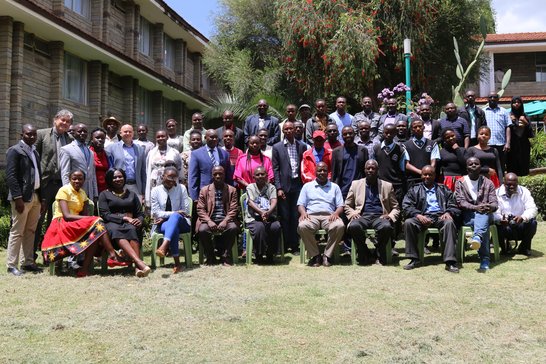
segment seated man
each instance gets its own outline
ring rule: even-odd
[[[463,214],[463,226],[473,226],[473,235],[470,241],[470,247],[475,250],[479,249],[480,265],[480,271],[487,271],[489,268],[490,254],[489,231],[489,224],[492,219],[492,214],[497,208],[497,199],[493,182],[487,178],[480,175],[481,165],[480,160],[474,157],[470,157],[466,163],[468,174],[461,179],[456,181],[455,190],[455,195],[457,203]]]
[[[410,263],[404,266],[404,270],[410,270],[416,268],[420,263],[417,247],[419,233],[431,227],[440,229],[444,245],[444,250],[443,259],[446,264],[445,269],[450,272],[455,273],[460,272],[457,266],[456,257],[457,227],[454,220],[460,213],[453,193],[443,185],[435,183],[435,172],[433,166],[427,165],[421,169],[423,182],[412,187],[403,199],[402,208],[407,218],[404,224],[404,228],[406,243],[405,251],[407,256],[411,259]]]
[[[349,221],[347,228],[356,245],[359,263],[364,264],[371,262],[381,265],[386,263],[385,249],[388,242],[394,231],[394,223],[397,219],[400,213],[399,206],[391,183],[378,179],[378,163],[374,160],[368,160],[365,164],[365,178],[355,181],[351,184],[345,204],[345,212]],[[375,258],[371,259],[371,255],[365,243],[365,230],[373,228],[376,232],[377,238],[376,253]]]
[[[496,194],[498,201],[498,208],[494,215],[495,222],[500,225],[498,227],[499,242],[504,253],[509,253],[509,248],[505,242],[507,240],[513,240],[522,239],[516,253],[531,257],[531,242],[537,230],[537,222],[535,218],[538,212],[533,198],[527,188],[518,185],[518,176],[513,173],[508,173],[504,178],[504,184],[497,189]]]
[[[317,165],[316,176],[315,180],[304,185],[300,193],[297,204],[300,215],[298,229],[298,234],[300,235],[311,258],[308,264],[309,266],[318,267],[322,264],[327,267],[331,265],[331,258],[336,244],[338,244],[344,235],[344,225],[339,215],[343,212],[343,201],[341,191],[338,185],[328,181],[328,168],[325,162],[319,162]],[[322,259],[319,250],[315,235],[318,229],[325,229],[328,233],[328,238]]]
[[[231,266],[233,263],[233,258],[231,253],[233,244],[238,233],[238,225],[237,218],[238,208],[237,193],[235,188],[225,183],[225,169],[221,166],[215,166],[212,170],[212,183],[201,188],[197,205],[197,214],[196,231],[205,250],[206,260],[205,264],[211,265],[216,263],[214,252],[213,237],[216,237],[216,249],[221,253],[221,263],[225,266]]]

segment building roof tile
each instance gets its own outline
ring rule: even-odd
[[[512,43],[533,42],[537,42],[546,41],[546,32],[529,32],[525,33],[515,33],[493,34],[487,34],[486,41],[487,44],[496,43]]]

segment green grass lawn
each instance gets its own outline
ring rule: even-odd
[[[170,268],[159,268],[146,279],[138,279],[117,269],[104,276],[96,275],[83,279],[42,274],[19,277],[7,276],[4,267],[0,274],[0,363],[87,362],[96,363],[173,362],[360,362],[441,363],[445,362],[526,363],[544,363],[546,359],[546,225],[541,223],[533,244],[533,257],[504,258],[485,274],[476,272],[479,265],[476,252],[470,252],[459,275],[446,272],[438,254],[427,255],[424,266],[409,272],[402,269],[407,260],[388,266],[310,268],[299,264],[299,259],[292,257],[288,264],[274,266],[198,267],[173,277]],[[0,260],[5,261],[6,253],[1,251]]]

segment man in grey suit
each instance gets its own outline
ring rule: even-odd
[[[112,168],[119,168],[124,170],[126,174],[126,188],[140,196],[142,203],[144,198],[146,177],[146,166],[144,153],[144,149],[133,142],[134,131],[132,125],[126,124],[121,127],[120,132],[122,140],[108,146],[106,150]]]
[[[258,114],[251,115],[246,119],[244,127],[244,142],[246,146],[248,143],[248,138],[253,135],[257,135],[259,130],[263,128],[268,129],[269,133],[267,144],[271,146],[280,141],[281,134],[280,131],[278,118],[267,114],[268,105],[266,100],[261,99],[258,103]]]
[[[40,129],[37,132],[36,150],[40,156],[41,161],[40,166],[41,171],[40,192],[41,201],[47,208],[47,216],[46,225],[49,226],[52,219],[52,207],[57,193],[62,184],[60,169],[60,151],[61,147],[71,142],[71,138],[67,132],[73,120],[73,115],[70,111],[63,109],[58,112],[54,117],[54,124],[52,128]],[[34,251],[36,252],[41,243],[42,237],[41,235],[42,227],[46,214],[42,213],[38,222],[34,242]]]
[[[88,133],[88,129],[86,125],[81,123],[74,126],[73,131],[73,136],[75,140],[71,143],[61,148],[60,153],[60,158],[61,178],[64,185],[68,184],[70,172],[77,169],[85,173],[85,181],[83,187],[89,199],[90,199],[96,204],[98,197],[98,192],[95,169],[94,157],[94,153],[90,150],[86,144]]]
[[[396,125],[400,121],[408,121],[407,116],[403,114],[398,112],[398,106],[396,98],[391,98],[387,100],[387,113],[383,114],[379,119],[378,132],[377,136],[382,142],[383,138],[383,131],[386,125]]]

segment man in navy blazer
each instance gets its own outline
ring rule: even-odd
[[[212,169],[216,166],[222,166],[226,172],[225,175],[226,183],[232,185],[233,172],[231,166],[228,152],[218,147],[218,135],[215,129],[208,129],[205,134],[205,138],[206,144],[200,148],[192,151],[190,160],[188,178],[189,194],[193,201],[197,201],[199,194],[201,188],[212,183]]]
[[[303,153],[307,150],[306,144],[296,139],[294,133],[294,124],[286,120],[283,126],[284,140],[275,144],[272,149],[272,162],[275,182],[275,186],[277,190],[279,205],[279,214],[283,230],[285,245],[295,253],[299,251],[299,240],[297,231],[299,216],[297,208],[297,201],[302,187],[301,172],[301,162],[303,157]]]
[[[127,176],[126,183],[126,187],[135,193],[140,196],[142,203],[144,198],[146,178],[146,167],[144,149],[133,142],[134,131],[132,125],[126,124],[121,127],[120,132],[122,140],[109,145],[105,148],[112,168],[119,168],[124,170]]]
[[[269,133],[267,144],[271,146],[280,141],[280,137],[279,120],[275,117],[267,114],[268,106],[267,101],[262,99],[258,103],[258,114],[251,115],[246,119],[244,127],[244,139],[245,145],[248,145],[248,138],[253,135],[257,135],[259,130],[263,128],[268,129]]]

